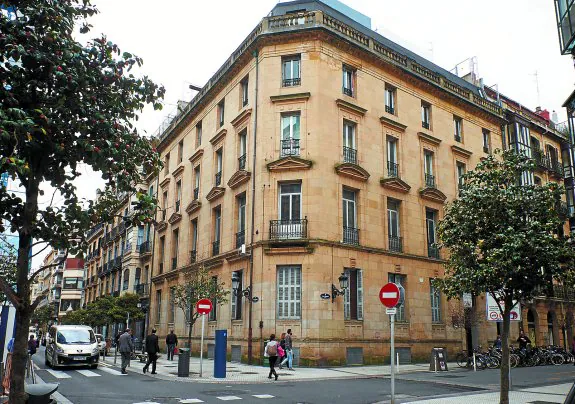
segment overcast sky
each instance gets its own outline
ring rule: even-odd
[[[575,71],[570,57],[560,55],[553,2],[549,0],[443,0],[439,1],[419,0],[402,1],[394,0],[344,0],[345,4],[372,18],[372,28],[449,70],[462,61],[473,56],[478,57],[478,70],[486,85],[498,84],[501,92],[531,109],[537,106],[558,111],[560,122],[566,119],[562,104],[575,85]],[[205,1],[183,0],[92,0],[101,13],[90,20],[94,26],[88,38],[104,33],[124,51],[135,53],[144,59],[143,72],[166,87],[165,109],[159,112],[146,110],[137,125],[150,134],[155,132],[167,113],[172,112],[178,99],[189,100],[193,94],[187,87],[191,83],[202,87],[256,25],[276,4],[277,0],[219,0]],[[82,197],[94,197],[96,188],[101,182],[83,179],[78,188]],[[88,37],[82,34],[78,39],[84,43]],[[539,84],[539,98],[535,76],[537,71]],[[39,257],[34,261],[34,267],[40,263]]]

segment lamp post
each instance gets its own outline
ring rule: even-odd
[[[342,296],[345,294],[345,290],[348,288],[349,284],[349,278],[343,271],[340,276],[338,278],[340,289],[336,289],[338,288],[336,286],[332,284],[332,302],[334,302],[337,296]]]
[[[237,296],[241,293],[245,298],[254,303],[260,300],[258,297],[252,297],[251,294],[252,296],[251,286],[248,286],[246,289],[240,290],[240,276],[236,273],[238,272],[234,272],[232,275],[232,288],[234,292],[234,295]]]

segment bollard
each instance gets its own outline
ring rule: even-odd
[[[476,370],[476,356],[474,351],[473,356],[473,368],[475,372]]]
[[[397,360],[396,373],[399,373],[399,353],[397,353]]]

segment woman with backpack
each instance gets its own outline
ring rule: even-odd
[[[265,349],[264,356],[269,358],[270,371],[268,378],[271,379],[273,374],[276,380],[278,379],[278,375],[275,370],[274,366],[278,358],[278,343],[275,339],[275,334],[270,334],[270,341],[266,345]]]

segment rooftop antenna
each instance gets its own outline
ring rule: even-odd
[[[540,99],[540,93],[538,76],[538,72],[537,69],[533,75],[535,78],[536,87],[537,95],[537,106],[541,106]]]

